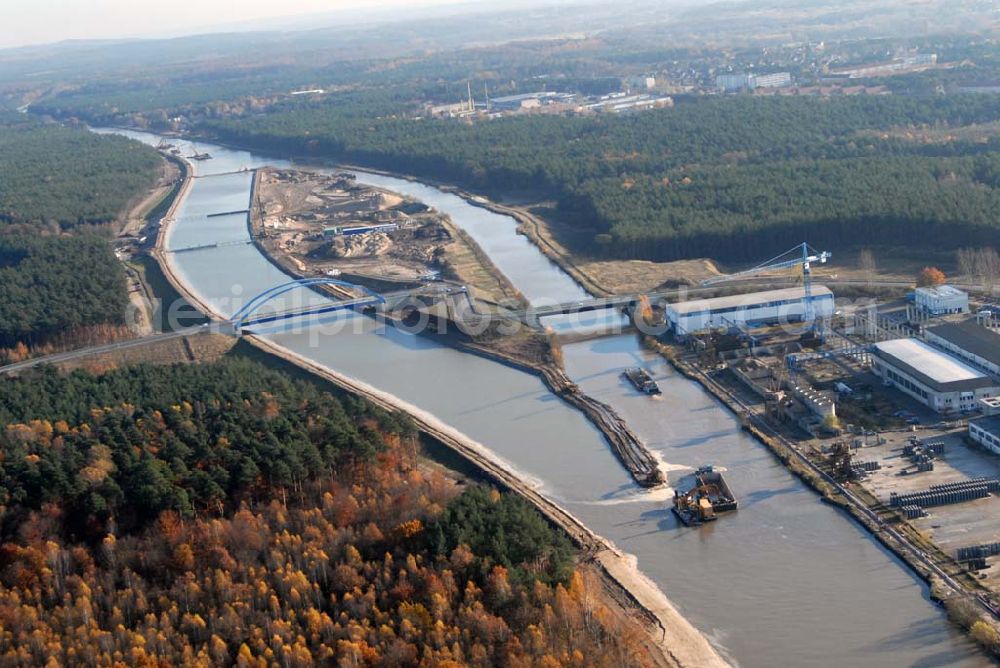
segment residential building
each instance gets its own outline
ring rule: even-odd
[[[753,75],[752,88],[780,88],[790,86],[792,82],[792,78],[790,72],[778,72],[774,73]]]

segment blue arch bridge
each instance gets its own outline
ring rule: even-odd
[[[466,287],[455,284],[426,285],[384,293],[380,293],[363,286],[328,277],[314,277],[293,280],[267,289],[251,299],[231,316],[225,323],[238,337],[244,329],[265,326],[279,326],[303,318],[314,317],[346,310],[364,311],[370,309],[376,311],[392,311],[409,303],[414,306],[422,305],[414,299],[419,296],[441,299],[458,295],[463,297],[470,305]],[[348,294],[360,294],[360,296],[337,300],[327,295],[318,295],[324,298],[313,303],[277,311],[267,311],[265,307],[291,292],[304,288],[316,288],[322,286],[331,286],[341,288]]]
[[[456,314],[465,320],[493,316],[515,320],[534,328],[543,329],[540,319],[555,315],[615,309],[630,315],[640,300],[640,295],[634,294],[580,300],[573,302],[514,310],[499,309],[491,314],[482,313],[477,308],[466,287],[456,283],[442,281],[384,293],[380,293],[363,286],[328,277],[314,277],[293,280],[267,289],[250,300],[224,323],[238,337],[244,329],[263,326],[279,326],[283,323],[290,323],[297,319],[319,316],[345,310],[391,312],[408,305],[419,308],[454,297],[460,298],[453,303]],[[288,309],[268,312],[261,311],[268,304],[297,289],[325,286],[339,287],[347,294],[359,294],[359,296],[338,300],[330,297],[315,303]],[[663,299],[667,294],[650,293],[648,299]]]

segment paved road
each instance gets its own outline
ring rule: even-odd
[[[122,350],[156,343],[186,336],[190,336],[210,332],[211,328],[208,323],[171,332],[158,333],[143,337],[115,343],[99,345],[36,358],[0,367],[0,374],[7,374],[32,368],[39,365],[59,363],[97,354]]]

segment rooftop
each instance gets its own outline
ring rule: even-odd
[[[708,299],[702,299],[670,304],[667,308],[673,312],[681,315],[743,306],[749,308],[768,305],[774,302],[781,302],[791,300],[801,300],[804,296],[804,290],[801,286],[770,291],[733,295]],[[812,290],[814,298],[832,297],[833,293],[825,286],[814,285]]]
[[[952,286],[948,285],[940,285],[938,286],[928,286],[917,288],[917,292],[925,294],[932,297],[942,298],[953,297],[960,297],[967,296],[967,293]]]
[[[970,421],[970,425],[974,425],[980,429],[994,435],[1000,436],[1000,415],[996,415],[977,419]]]
[[[988,328],[981,325],[974,318],[958,323],[950,323],[932,327],[927,330],[928,335],[938,337],[976,356],[995,364],[1000,365],[1000,334]]]
[[[896,339],[875,344],[876,354],[889,361],[909,375],[919,380],[936,391],[969,391],[995,385],[994,381],[981,372],[953,357],[917,339]]]
[[[498,104],[513,103],[533,99],[539,99],[557,96],[557,93],[551,92],[535,92],[533,93],[526,93],[503,96],[491,98],[489,102]]]

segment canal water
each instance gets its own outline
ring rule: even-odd
[[[596,430],[579,413],[549,393],[536,377],[376,323],[368,318],[348,313],[335,321],[297,333],[272,334],[270,338],[312,360],[370,384],[430,412],[486,446],[592,528],[638,559],[640,567],[728,659],[742,666],[984,666],[990,663],[948,625],[941,610],[930,602],[926,587],[843,513],[824,504],[790,474],[761,445],[741,432],[733,416],[699,388],[642,349],[635,337],[624,335],[565,346],[566,371],[587,393],[614,406],[661,459],[672,480],[707,462],[722,468],[741,501],[740,510],[700,529],[681,528],[668,508],[670,489],[644,490],[634,484]],[[583,290],[514,231],[516,222],[428,186],[390,177],[361,174],[358,180],[417,197],[446,214],[471,235],[530,301],[569,301],[585,297]],[[196,293],[229,314],[252,295],[289,280],[250,244],[174,254],[173,263]],[[246,173],[197,179],[168,239],[169,249],[248,238],[243,216],[205,218],[206,214],[245,207],[251,178]],[[286,162],[211,145],[183,143],[183,153],[210,152],[214,158],[197,164],[200,176],[262,165],[287,166]],[[646,365],[664,390],[659,400],[639,395],[619,377],[622,367]],[[290,298],[300,304],[323,298],[303,290]],[[129,132],[134,137],[155,145],[159,137]]]

